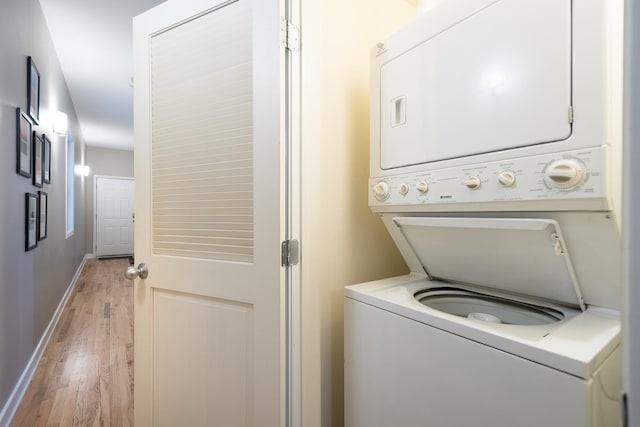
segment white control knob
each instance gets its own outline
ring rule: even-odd
[[[417,189],[419,193],[424,194],[428,192],[429,187],[428,183],[424,181],[419,181],[421,182],[416,183],[416,189]]]
[[[504,187],[510,187],[514,185],[516,180],[514,173],[507,171],[502,171],[498,176],[498,183]]]
[[[547,181],[551,186],[562,189],[568,189],[580,185],[584,178],[584,169],[578,162],[568,159],[556,161],[549,165],[545,172]]]
[[[389,187],[387,183],[382,181],[377,183],[373,186],[373,191],[375,196],[377,200],[382,201],[386,200],[389,196]]]
[[[402,196],[406,196],[409,191],[409,186],[405,183],[401,183],[399,186],[398,190],[399,192]]]
[[[464,181],[464,185],[465,185],[470,189],[474,190],[480,188],[481,184],[481,182],[480,178],[476,176],[471,176],[473,177],[469,177]]]

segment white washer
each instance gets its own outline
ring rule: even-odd
[[[393,222],[425,269],[405,276],[346,287],[345,293],[345,368],[346,426],[353,427],[470,426],[614,426],[619,424],[620,364],[620,320],[617,310],[585,306],[559,224],[554,220],[530,218],[392,217]]]
[[[456,319],[435,310],[422,307],[413,298],[413,291],[434,286],[419,277],[409,277],[370,283],[363,287],[347,289],[345,304],[345,365],[346,427],[406,427],[429,426],[438,427],[489,426],[620,426],[618,395],[620,391],[618,317],[605,311],[589,309],[550,328],[547,337],[523,338],[520,334],[528,327],[484,324],[474,320]],[[489,336],[504,345],[491,346],[485,339]],[[523,355],[512,352],[517,347]],[[549,363],[542,363],[541,359],[549,359]]]

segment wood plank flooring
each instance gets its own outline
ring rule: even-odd
[[[108,260],[88,259],[77,284],[40,362],[11,426],[133,426],[133,305],[132,282],[124,279],[123,272],[129,264],[127,259],[112,259]]]

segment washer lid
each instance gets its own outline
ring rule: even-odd
[[[585,310],[583,299],[560,227],[556,221],[547,219],[411,217],[395,217],[394,222],[428,275],[434,279],[469,284],[546,299],[570,305]]]

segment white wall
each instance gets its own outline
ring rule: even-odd
[[[302,132],[301,136],[302,210],[301,255],[302,286],[303,420],[305,427],[322,426],[338,427],[343,425],[343,286],[405,273],[409,271],[379,219],[367,206],[369,159],[369,63],[370,47],[414,18],[416,8],[405,0],[301,0],[302,66]]]
[[[85,145],[52,42],[38,0],[2,0],[0,15],[0,139],[3,143],[3,152],[0,156],[0,414],[59,303],[84,255],[84,209],[85,179],[75,176],[75,235],[65,240],[65,138],[53,137],[51,118],[58,109],[69,116],[69,130],[75,141],[76,164],[82,163],[85,152]],[[51,184],[45,184],[43,190],[49,194],[48,238],[40,242],[38,247],[26,253],[24,249],[24,196],[26,192],[37,193],[38,189],[31,184],[31,180],[16,173],[16,107],[27,108],[27,56],[32,56],[41,74],[40,126],[33,127],[39,133],[47,133],[52,141]]]

